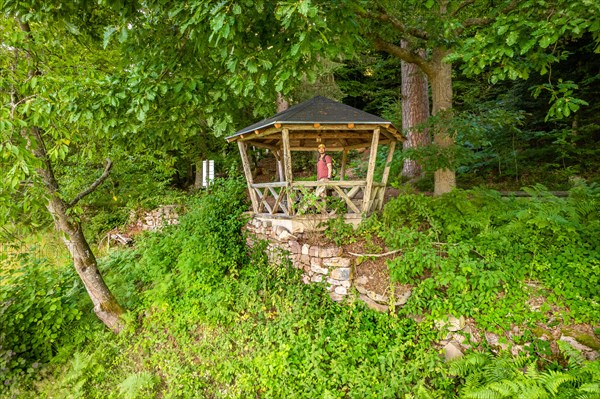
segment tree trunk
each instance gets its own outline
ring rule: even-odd
[[[94,311],[98,318],[109,328],[114,332],[120,332],[123,327],[123,320],[119,317],[123,314],[123,310],[112,294],[102,278],[97,266],[97,261],[84,235],[80,224],[67,215],[67,204],[54,193],[49,201],[48,208],[53,217],[57,230],[62,234],[62,238],[73,259],[74,266],[90,297],[94,306]]]
[[[432,64],[432,72],[429,77],[432,90],[432,113],[434,116],[444,112],[450,111],[452,107],[452,75],[451,64],[442,61],[445,56],[449,54],[449,51],[437,48],[433,51]],[[456,176],[454,170],[446,167],[436,170],[434,176],[435,182],[434,191],[434,195],[440,195],[449,192],[456,187]],[[450,148],[455,144],[451,134],[441,122],[436,130],[433,141],[442,151]]]
[[[277,104],[277,113],[284,111],[288,109],[289,105],[288,101],[285,99],[281,93],[277,93],[276,106]]]
[[[203,186],[202,187],[203,179],[202,173],[203,167],[203,160],[199,158],[195,161],[194,188],[196,190],[200,190]]]
[[[75,220],[68,213],[69,206],[66,201],[62,199],[59,190],[59,185],[55,177],[52,165],[46,151],[40,129],[34,127],[29,142],[36,141],[36,147],[33,151],[34,155],[40,160],[43,166],[37,170],[41,177],[49,197],[47,208],[52,216],[56,227],[72,257],[76,271],[84,285],[94,306],[94,311],[99,319],[110,329],[115,332],[120,332],[123,327],[123,322],[120,317],[124,311],[106,285],[97,267],[97,261],[83,233],[80,223]]]
[[[401,60],[401,72],[402,80],[401,84],[402,104],[402,129],[406,133],[407,137],[403,144],[403,149],[423,147],[429,145],[431,141],[427,130],[417,128],[418,125],[426,121],[430,117],[429,107],[428,84],[427,78],[417,65]],[[406,159],[403,166],[402,175],[409,178],[419,177],[422,173],[422,169],[418,162],[410,159]],[[406,49],[407,43],[402,40],[402,47]],[[425,53],[421,49],[420,53]]]

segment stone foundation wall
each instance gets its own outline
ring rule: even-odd
[[[256,240],[264,240],[268,241],[268,255],[270,260],[275,263],[281,263],[281,256],[286,256],[294,267],[304,271],[303,282],[307,284],[326,282],[332,300],[341,301],[348,293],[352,285],[353,275],[352,271],[353,259],[344,255],[341,247],[329,245],[325,246],[302,243],[302,233],[294,235],[282,226],[273,226],[269,223],[264,221],[252,220],[246,227],[250,233],[247,244],[251,247]]]

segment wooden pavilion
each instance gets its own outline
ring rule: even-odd
[[[237,142],[239,149],[255,219],[269,220],[275,225],[282,225],[290,231],[302,231],[308,228],[306,220],[326,219],[338,216],[335,209],[328,208],[325,202],[317,212],[308,216],[306,206],[301,200],[309,193],[314,197],[325,191],[343,200],[347,210],[344,216],[347,222],[357,224],[363,216],[382,208],[391,162],[397,142],[405,139],[391,123],[379,117],[323,97],[318,96],[245,128],[226,138],[228,142]],[[317,181],[295,181],[292,167],[292,153],[298,151],[317,151],[317,145],[324,143],[328,152],[342,152],[339,180]],[[272,177],[277,181],[266,183],[254,183],[248,156],[250,147],[266,148],[273,154],[277,162],[277,176]],[[366,180],[346,180],[348,152],[357,149],[370,149]],[[387,157],[381,181],[374,182],[377,152],[380,145],[388,145]]]

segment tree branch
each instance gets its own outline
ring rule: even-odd
[[[388,23],[396,30],[401,33],[415,37],[421,39],[426,40],[430,37],[427,32],[423,30],[415,28],[410,28],[406,27],[403,23],[394,17],[386,13],[382,12],[377,13],[369,11],[356,11],[359,15],[365,18],[382,22]]]
[[[426,75],[430,76],[433,74],[433,70],[425,58],[417,54],[399,46],[388,42],[380,38],[379,36],[373,35],[372,38],[374,42],[375,46],[377,50],[385,51],[392,55],[401,59],[409,63],[412,63],[420,67],[421,69]]]
[[[476,1],[474,0],[467,0],[465,1],[459,5],[458,6],[455,10],[452,11],[450,15],[453,17],[454,17],[464,8],[474,3]]]
[[[485,26],[489,25],[494,22],[497,16],[503,14],[507,14],[513,10],[518,6],[518,0],[512,0],[510,4],[508,4],[505,8],[501,10],[492,18],[485,17],[481,18],[471,18],[467,19],[462,23],[461,27],[457,28],[455,32],[459,36],[465,29],[476,26]]]
[[[81,192],[68,204],[68,208],[72,207],[76,204],[83,198],[97,189],[97,188],[109,175],[112,168],[112,161],[109,159],[107,159],[107,163],[104,171],[102,175],[89,187],[85,190]]]
[[[362,254],[350,252],[347,253],[349,254],[356,257],[383,257],[398,253],[402,251],[403,250],[399,249],[397,250],[393,250],[385,253],[377,254]]]

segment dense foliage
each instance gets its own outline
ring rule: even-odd
[[[236,179],[219,182],[208,191],[189,200],[180,224],[139,238],[135,248],[113,251],[100,262],[120,300],[129,308],[126,330],[117,337],[102,329],[89,312],[77,312],[73,305],[86,297],[77,286],[58,299],[47,289],[67,290],[74,276],[39,270],[37,286],[0,285],[1,298],[18,297],[26,307],[13,302],[1,315],[3,326],[23,327],[28,334],[2,341],[5,359],[7,345],[22,346],[17,362],[3,363],[2,376],[5,390],[0,397],[39,398],[62,397],[82,398],[279,397],[379,398],[414,397],[418,398],[485,397],[480,393],[504,388],[505,397],[515,397],[525,389],[543,389],[552,398],[563,392],[593,393],[599,378],[596,362],[590,364],[567,345],[563,356],[552,361],[540,359],[536,350],[530,352],[528,373],[521,373],[524,360],[474,354],[449,367],[432,344],[442,337],[428,316],[461,310],[488,328],[506,321],[525,324],[541,319],[532,313],[517,315],[526,299],[518,294],[525,276],[554,284],[562,269],[529,267],[517,272],[515,262],[502,266],[511,250],[523,260],[543,262],[560,249],[568,254],[576,235],[585,252],[588,282],[598,277],[597,248],[590,238],[598,230],[597,187],[582,185],[574,188],[569,199],[556,199],[539,190],[537,199],[503,199],[488,191],[459,192],[437,199],[407,194],[390,203],[381,218],[372,218],[356,232],[337,225],[339,238],[385,236],[390,246],[414,245],[414,250],[407,249],[389,267],[396,277],[415,284],[414,295],[397,317],[371,311],[361,302],[339,304],[331,301],[323,286],[302,284],[299,270],[293,269],[282,256],[277,266],[268,259],[265,243],[257,243],[249,250],[241,230],[246,209],[244,183]],[[570,270],[571,295],[558,286],[554,295],[565,299],[573,311],[563,310],[562,316],[598,322],[596,291],[580,279],[582,269]],[[515,236],[515,245],[508,248],[501,236],[509,231],[492,232],[510,224],[523,224],[524,233],[536,237],[529,248]],[[23,268],[16,267],[3,274],[12,284],[24,280]],[[65,322],[49,327],[35,319],[38,311],[42,320],[62,318]],[[35,309],[28,300],[32,292],[47,298]],[[421,323],[403,315],[418,311],[427,317]],[[481,217],[468,221],[475,206],[482,210]],[[559,214],[552,217],[543,217],[553,205]],[[464,298],[465,306],[451,296]],[[501,313],[510,306],[513,314]]]
[[[0,339],[0,380],[10,382],[12,378],[23,377],[27,372],[32,373],[43,363],[47,362],[56,354],[58,341],[64,346],[69,340],[68,331],[81,316],[78,300],[81,293],[72,270],[53,267],[38,246],[31,246],[22,252],[23,248],[3,248],[6,252],[0,255]]]
[[[527,190],[533,198],[502,198],[497,192],[486,190],[457,191],[439,198],[416,195],[403,195],[386,205],[381,221],[381,234],[392,248],[401,248],[407,252],[389,263],[390,271],[398,281],[417,285],[409,309],[414,312],[431,311],[438,314],[449,312],[475,317],[489,327],[498,326],[508,328],[511,322],[535,322],[536,316],[527,311],[524,301],[530,293],[525,284],[527,280],[542,281],[547,290],[549,302],[570,308],[569,316],[580,322],[597,321],[600,317],[600,251],[597,238],[600,234],[600,216],[599,211],[600,191],[597,185],[586,185],[581,183],[571,189],[567,199],[556,198],[541,186]]]
[[[47,258],[39,246],[25,247],[3,236],[0,258],[0,398],[287,397],[599,397],[598,362],[584,362],[570,346],[555,352],[535,329],[581,323],[598,326],[600,311],[599,131],[600,3],[591,0],[397,1],[314,0],[194,1],[96,1],[0,1],[0,232],[42,230],[61,217],[70,227],[57,234],[72,250],[71,236],[82,231],[95,242],[145,208],[182,202],[187,212],[180,225],[138,237],[134,248],[108,252],[99,265],[125,309],[126,330],[118,337],[106,332],[93,316],[94,308],[70,262]],[[245,185],[237,179],[225,180],[188,200],[179,189],[191,186],[199,159],[216,159],[218,175],[236,175],[239,163],[236,149],[220,138],[273,112],[279,95],[293,103],[324,94],[401,124],[399,59],[419,64],[435,87],[434,111],[449,108],[420,127],[444,142],[395,156],[391,181],[403,193],[356,231],[335,219],[324,234],[339,245],[363,240],[370,252],[402,250],[388,265],[394,281],[413,287],[409,303],[389,316],[373,313],[360,303],[333,304],[322,287],[301,285],[297,270],[269,262],[263,242],[248,251],[243,233]],[[441,339],[432,322],[450,314],[465,315],[482,329],[499,333],[516,326],[525,331],[519,338],[531,358],[493,357],[485,344],[449,369],[431,343]],[[435,169],[456,168],[459,190],[438,198],[412,193],[399,175],[403,156],[421,161],[426,175],[415,186],[431,192]],[[476,185],[510,190],[529,185],[530,198],[506,198],[489,189],[469,189]],[[352,151],[349,167],[357,178],[366,174],[360,151]],[[311,155],[294,157],[294,172],[310,175]],[[110,174],[94,192],[85,192],[108,164],[112,160]],[[570,192],[560,199],[538,183]],[[252,152],[254,168],[267,152]]]

